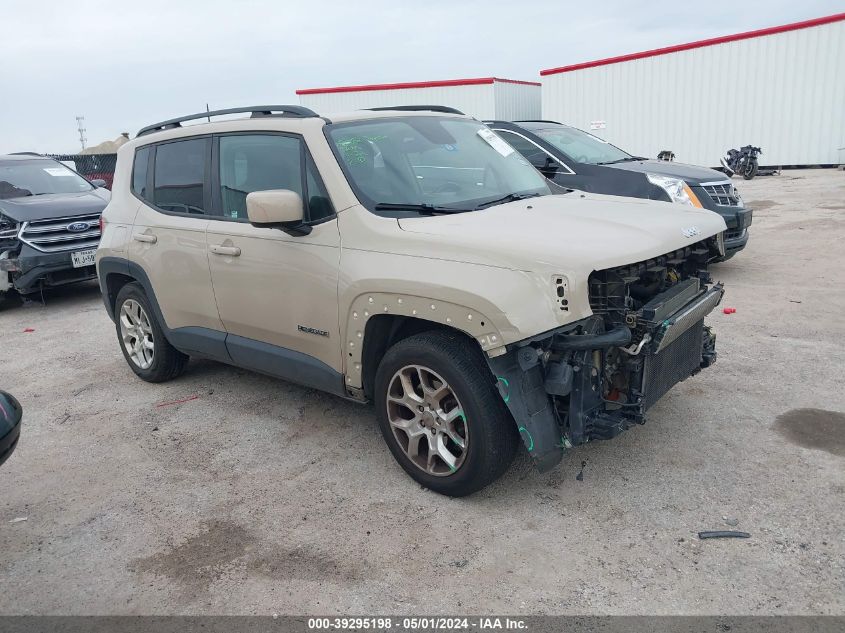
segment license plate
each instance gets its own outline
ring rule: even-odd
[[[96,249],[90,249],[88,250],[80,251],[71,253],[72,267],[77,268],[94,265],[95,261]]]

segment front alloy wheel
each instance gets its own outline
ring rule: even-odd
[[[149,317],[141,305],[132,298],[123,303],[120,310],[119,319],[121,339],[127,355],[133,363],[142,369],[148,369],[153,363],[155,350],[154,337]]]
[[[419,365],[407,365],[396,372],[391,379],[386,398],[388,420],[395,439],[412,463],[427,474],[441,477],[453,474],[463,465],[468,450],[469,436],[466,420],[460,401],[446,381],[432,369]]]
[[[479,490],[499,477],[512,461],[519,439],[516,425],[496,387],[496,382],[477,343],[465,334],[449,330],[432,330],[409,336],[392,345],[379,363],[373,386],[373,399],[376,405],[380,431],[397,462],[412,478],[427,489],[451,496],[464,496]]]

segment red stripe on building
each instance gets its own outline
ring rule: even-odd
[[[823,25],[845,20],[845,12],[815,19],[724,36],[630,54],[571,65],[548,69],[539,71],[541,76],[567,72],[651,57],[737,41],[782,33]]]
[[[540,86],[540,82],[533,82],[492,77],[463,79],[420,82],[381,84],[304,89],[295,90],[297,95],[318,94],[352,92],[407,89],[464,86],[490,84],[495,82],[525,85]]]

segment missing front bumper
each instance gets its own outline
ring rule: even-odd
[[[601,318],[591,317],[529,344],[512,348],[505,354],[488,360],[503,399],[511,411],[524,443],[538,470],[545,472],[558,464],[566,448],[600,439],[609,439],[636,424],[644,424],[646,412],[673,386],[716,362],[715,336],[704,324],[704,317],[718,305],[724,292],[720,283],[706,290],[683,286],[659,297],[643,315],[648,317],[637,324],[636,341],[623,349],[628,340],[619,329],[606,333]],[[614,385],[618,375],[609,371],[616,363],[624,367],[624,394]]]

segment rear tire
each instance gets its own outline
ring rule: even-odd
[[[478,346],[459,332],[433,331],[419,334],[400,341],[388,350],[378,368],[375,379],[374,397],[380,430],[394,457],[406,472],[424,487],[445,495],[458,497],[471,494],[493,482],[505,472],[515,456],[519,438],[513,419],[495,386],[495,382]]]
[[[130,368],[143,380],[154,383],[168,381],[180,375],[186,367],[189,357],[175,349],[166,338],[159,322],[141,285],[135,281],[122,287],[117,296],[115,304],[115,325],[120,348]]]

